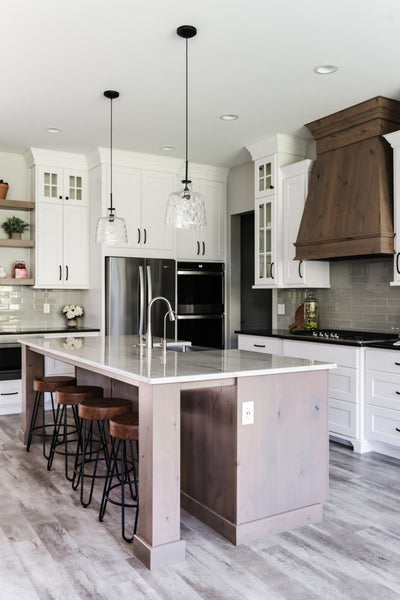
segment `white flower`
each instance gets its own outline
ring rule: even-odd
[[[77,317],[81,317],[83,315],[84,311],[82,307],[78,305],[67,305],[63,307],[62,312],[66,317],[68,319],[73,319]]]
[[[74,337],[68,337],[64,343],[63,342],[63,347],[66,349],[73,349],[77,350],[83,347],[83,342],[82,338]]]

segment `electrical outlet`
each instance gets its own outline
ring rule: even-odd
[[[249,425],[254,423],[254,402],[252,401],[245,401],[247,402],[242,402],[242,425]]]
[[[44,303],[43,306],[43,311],[45,314],[49,314],[50,312],[50,304],[46,303]]]
[[[285,304],[278,304],[277,307],[277,314],[280,315],[285,315]]]

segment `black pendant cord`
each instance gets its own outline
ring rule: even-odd
[[[185,92],[186,110],[186,117],[185,121],[186,133],[185,141],[186,145],[185,156],[185,183],[187,184],[189,183],[188,176],[188,94],[188,38],[184,41],[186,42],[186,88]]]
[[[113,130],[113,98],[110,98],[110,206],[109,210],[110,216],[110,220],[113,221],[114,219],[114,211],[112,199],[113,181],[113,134],[112,136]]]

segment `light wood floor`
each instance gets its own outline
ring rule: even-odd
[[[332,444],[330,458],[331,472],[329,501],[325,505],[323,523],[272,536],[248,545],[235,547],[186,513],[182,514],[181,533],[187,544],[187,561],[167,569],[151,572],[132,556],[132,547],[120,539],[119,512],[107,513],[103,524],[97,521],[98,502],[86,509],[80,507],[78,496],[63,477],[61,457],[56,457],[52,471],[48,473],[38,445],[29,454],[18,440],[17,432],[20,416],[0,417],[0,600],[60,599],[133,600],[147,599],[180,600],[270,600],[311,600],[319,598],[326,600],[400,600],[400,462],[372,453],[360,456],[343,446]]]

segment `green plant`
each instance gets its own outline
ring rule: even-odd
[[[14,216],[7,219],[2,225],[3,230],[8,234],[17,233],[22,233],[26,230],[29,229],[30,225],[19,218]]]

